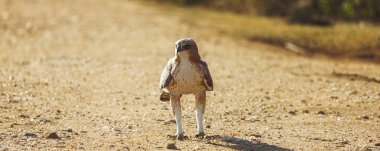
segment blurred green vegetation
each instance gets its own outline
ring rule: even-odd
[[[238,13],[244,13],[246,14],[253,13],[261,15],[278,16],[286,17],[291,22],[321,25],[331,25],[334,20],[353,21],[362,21],[360,20],[379,22],[380,20],[380,0],[155,0],[162,2],[170,2],[185,6],[190,6],[199,5],[218,10],[230,11]]]
[[[190,25],[210,27],[224,34],[254,42],[261,42],[285,48],[298,53],[307,54],[325,54],[332,57],[355,58],[380,62],[380,27],[375,23],[368,22],[380,20],[379,11],[379,6],[380,0],[310,0],[202,0],[148,0],[153,2],[162,9],[173,12],[178,15],[182,15]],[[177,7],[182,4],[185,7]],[[168,5],[163,5],[165,1]],[[215,10],[225,10],[223,11],[213,11]]]

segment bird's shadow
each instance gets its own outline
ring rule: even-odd
[[[223,147],[235,150],[254,151],[290,151],[292,150],[268,144],[259,142],[253,142],[246,139],[229,136],[214,135],[212,136],[207,136],[206,139],[208,139],[207,144],[211,144],[217,146]]]

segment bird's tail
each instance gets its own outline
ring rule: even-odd
[[[170,94],[166,92],[162,92],[162,94],[160,96],[160,101],[165,102],[171,101],[170,100]]]

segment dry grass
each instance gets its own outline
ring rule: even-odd
[[[380,61],[380,27],[365,22],[357,23],[338,23],[333,26],[327,27],[323,27],[304,25],[291,24],[280,18],[272,18],[250,15],[240,15],[231,13],[208,10],[201,7],[181,8],[169,4],[161,5],[159,6],[163,9],[168,9],[180,14],[185,18],[184,21],[201,27],[200,22],[207,22],[210,24],[202,26],[204,27],[211,26],[221,32],[238,37],[246,38],[251,41],[258,41],[283,46],[289,42],[303,48],[308,53],[321,53],[333,56],[368,59]]]

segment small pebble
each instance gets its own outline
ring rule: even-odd
[[[288,113],[292,115],[296,115],[296,111],[289,111]]]
[[[317,114],[325,115],[326,113],[323,111],[318,111]]]
[[[47,138],[50,139],[60,139],[60,138],[56,132],[52,132],[54,133],[50,133]]]
[[[171,143],[167,145],[167,149],[174,149],[172,150],[178,149],[175,145],[174,143]]]
[[[338,143],[342,145],[349,144],[349,142],[347,141],[342,141]]]
[[[29,118],[29,116],[25,115],[21,115],[18,117],[25,118]]]
[[[358,91],[355,90],[348,93],[350,95],[354,95],[358,94]]]
[[[368,120],[369,118],[369,116],[367,115],[363,115],[365,116],[361,116],[361,120],[362,119]]]
[[[252,134],[251,136],[257,137],[259,138],[263,137],[259,134]]]
[[[26,133],[23,135],[29,138],[33,138],[37,137],[37,135],[33,133]]]

